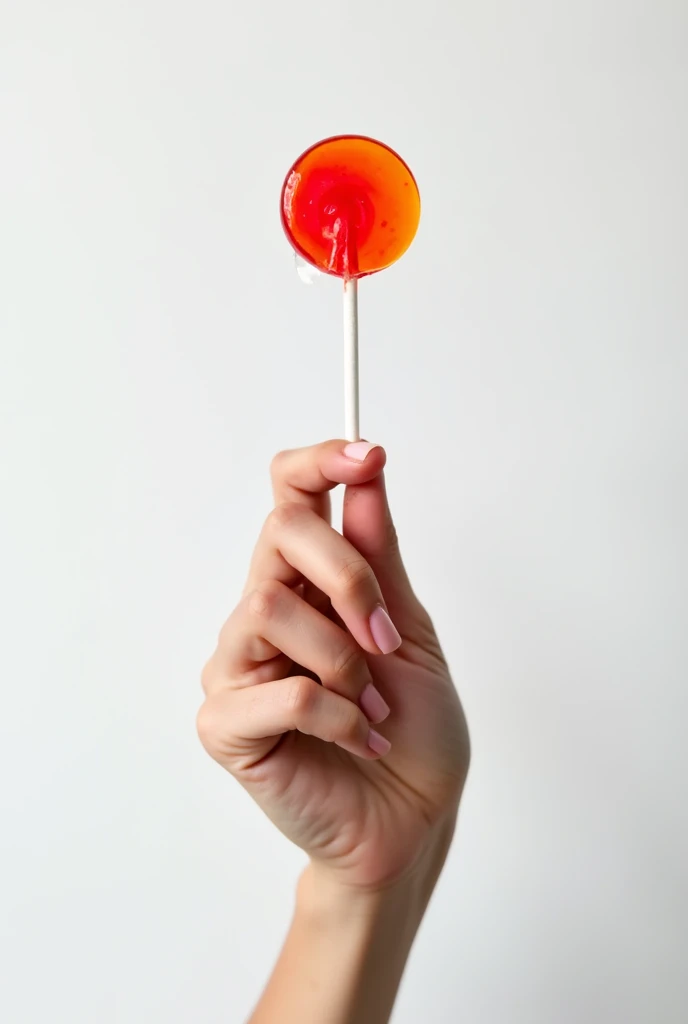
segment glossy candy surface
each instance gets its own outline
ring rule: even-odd
[[[281,195],[282,223],[292,246],[303,258],[323,272],[346,278],[357,278],[385,269],[402,256],[414,238],[420,218],[420,199],[417,185],[409,168],[394,151],[380,142],[361,136],[338,136],[323,141],[310,148],[295,163],[286,178]]]

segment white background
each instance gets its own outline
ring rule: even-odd
[[[261,989],[286,929],[301,855],[274,832],[242,791],[203,753],[195,734],[200,668],[240,590],[251,547],[269,503],[267,467],[273,451],[341,434],[340,303],[336,282],[301,285],[278,220],[278,192],[291,160],[321,136],[350,131],[378,136],[400,151],[417,175],[423,199],[422,229],[404,261],[361,287],[363,431],[388,447],[390,491],[409,569],[438,626],[472,725],[474,757],[458,838],[413,952],[397,1005],[394,1024],[681,1024],[688,1019],[687,614],[688,10],[680,0],[504,0],[318,3],[0,0],[0,546],[0,1016],[5,1024],[241,1024]]]

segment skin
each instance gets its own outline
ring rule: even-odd
[[[250,1022],[256,1024],[381,1024],[388,1020],[411,945],[451,843],[469,762],[469,740],[464,714],[430,618],[413,591],[403,565],[385,491],[383,471],[386,455],[382,447],[334,440],[308,448],[282,452],[271,467],[275,506],[259,535],[242,599],[223,627],[201,678],[206,698],[197,718],[199,737],[211,756],[240,782],[279,829],[308,855],[309,863],[299,881],[293,923],[276,967]],[[338,484],[346,486],[342,534],[331,527],[329,491]],[[380,606],[387,611],[400,637],[389,626],[380,633]],[[380,695],[372,705],[370,683]]]

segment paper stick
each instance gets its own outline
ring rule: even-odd
[[[350,441],[360,441],[359,404],[358,336],[358,278],[344,279],[343,303],[344,349],[345,438]]]

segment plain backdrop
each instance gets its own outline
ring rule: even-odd
[[[347,131],[380,137],[406,158],[420,182],[424,213],[416,242],[400,264],[361,285],[362,428],[388,449],[390,495],[411,576],[435,619],[470,719],[474,757],[457,839],[413,951],[394,1015],[394,1024],[683,1024],[688,1018],[688,610],[688,285],[688,9],[681,0],[449,0],[239,4],[230,0],[0,0],[0,633],[0,1019],[7,1024],[242,1024],[265,981],[287,926],[302,856],[275,832],[236,784],[203,753],[195,733],[200,669],[241,589],[251,547],[270,503],[267,469],[273,452],[342,433],[340,307],[338,282],[300,283],[277,217],[280,185],[293,158],[320,137]]]

